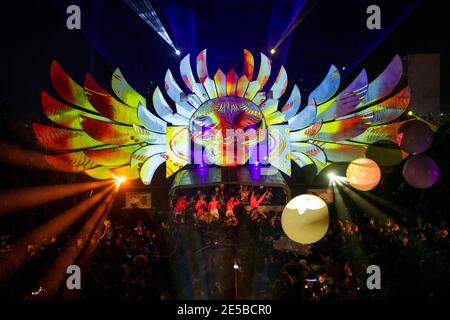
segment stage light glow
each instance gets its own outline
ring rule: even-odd
[[[115,178],[116,184],[121,184],[125,182],[127,180],[126,177],[118,177],[116,180]]]
[[[234,263],[233,267],[236,271],[237,270],[239,269],[239,265],[236,263]]]
[[[276,50],[277,49],[273,48],[270,50],[270,52],[272,55],[275,54]]]
[[[181,53],[181,51],[177,49],[176,49],[175,53],[177,54],[175,55],[180,55]]]
[[[332,172],[328,173],[328,177],[331,181],[332,180],[336,179],[336,174]]]
[[[408,115],[411,116],[413,115],[413,111],[409,110],[411,111],[408,111]]]

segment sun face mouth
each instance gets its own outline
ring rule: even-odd
[[[267,129],[266,121],[262,112],[252,101],[241,97],[218,97],[204,102],[191,117],[189,127],[191,137],[195,144],[203,146],[208,151],[215,155],[215,164],[221,165],[237,163],[236,155],[225,154],[226,150],[233,150],[240,147],[238,143],[247,149],[242,151],[248,155],[248,147],[255,145],[265,139],[265,135],[261,135],[261,132]],[[236,148],[233,144],[237,144]]]

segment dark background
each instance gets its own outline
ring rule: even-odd
[[[255,71],[259,63],[259,51],[269,55],[273,62],[272,77],[276,77],[280,65],[284,64],[290,80],[287,92],[297,83],[301,89],[304,104],[308,93],[318,85],[332,63],[341,70],[344,86],[364,67],[368,72],[369,80],[374,79],[387,65],[396,53],[404,56],[411,53],[441,53],[441,69],[446,71],[448,64],[447,29],[443,27],[446,14],[443,1],[417,0],[376,1],[354,0],[337,1],[327,0],[304,0],[282,1],[259,0],[203,1],[184,0],[166,1],[150,1],[177,48],[182,52],[181,56],[175,55],[172,49],[121,0],[70,1],[30,0],[25,2],[3,3],[0,24],[1,44],[0,56],[2,76],[0,81],[0,103],[7,103],[19,117],[30,121],[41,113],[40,94],[42,88],[52,92],[48,72],[51,61],[56,58],[65,70],[79,83],[83,83],[85,74],[89,71],[100,84],[109,90],[110,74],[116,67],[120,67],[128,81],[143,95],[148,95],[156,85],[161,86],[167,68],[171,69],[175,77],[179,77],[178,63],[185,54],[190,53],[192,62],[199,51],[207,47],[210,75],[219,67],[226,71],[233,66],[239,74],[242,68],[243,48],[249,49],[255,57]],[[66,29],[66,7],[78,3],[82,12],[82,28],[79,32]],[[381,7],[382,30],[367,30],[366,25],[366,8],[373,3]],[[273,57],[268,53],[295,17],[302,19],[301,23],[281,45]],[[441,71],[441,111],[449,111],[448,74]]]

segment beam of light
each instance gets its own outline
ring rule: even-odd
[[[39,152],[25,149],[21,147],[2,141],[0,141],[0,149],[4,151],[0,153],[0,162],[10,166],[25,167],[30,167],[45,170],[58,171],[45,160],[45,155]]]
[[[440,124],[438,125],[436,125],[426,120],[417,114],[416,115],[413,111],[409,110],[408,113],[409,116],[413,116],[416,120],[421,121],[425,123],[434,131],[435,131],[439,128]]]
[[[334,185],[333,191],[334,195],[334,199],[335,203],[336,211],[338,218],[342,221],[348,220],[352,220],[348,207],[347,207],[345,202],[340,191],[339,187],[336,187],[336,183],[337,182],[333,181]]]
[[[366,199],[363,197],[370,198],[371,201],[381,201],[383,205],[385,201],[369,192],[365,192],[360,194],[342,183],[338,183],[339,186],[343,187],[343,189],[356,204],[359,208],[368,213],[370,217],[377,217],[378,219],[382,218],[385,220],[392,217],[384,213],[377,207]],[[415,249],[419,252],[429,252],[430,246],[425,242],[420,241],[417,239],[409,231],[407,236],[409,241]],[[439,260],[439,264],[442,266],[442,270],[449,270],[449,264],[447,260],[444,255],[437,255],[435,258]],[[389,205],[393,205],[391,209],[396,209],[395,211],[405,214],[405,209],[389,201],[387,201]],[[396,222],[400,228],[405,228],[397,220]]]
[[[87,270],[90,264],[95,251],[97,247],[98,241],[96,234],[99,234],[104,225],[104,221],[108,218],[114,201],[110,201],[107,208],[106,208],[97,222],[96,222],[90,235],[86,242],[80,257],[78,261],[78,266],[79,264],[81,270]],[[63,300],[68,300],[79,299],[79,290],[69,290],[65,285],[59,297]],[[117,192],[120,186],[116,186],[115,192]]]
[[[348,186],[348,181],[346,177],[339,176],[334,173],[335,172],[329,172],[327,176],[329,180],[329,186],[336,186],[338,182],[342,184],[347,184]]]
[[[182,53],[176,48],[167,32],[149,1],[150,0],[124,0],[138,15],[140,18],[156,32],[157,32],[159,36],[171,46],[177,55]]]
[[[90,182],[44,186],[33,187],[15,190],[10,190],[4,193],[0,194],[0,216],[14,212],[30,208],[57,200],[92,189],[94,189],[111,183],[111,181],[93,181],[95,182]]]
[[[50,268],[37,284],[36,288],[43,288],[40,293],[35,295],[35,298],[40,299],[49,299],[53,298],[64,281],[67,275],[66,272],[67,266],[74,264],[79,256],[83,246],[88,242],[92,235],[98,222],[105,213],[105,212],[109,210],[119,188],[117,184],[114,190],[97,208],[92,214],[71,242],[62,249],[56,260]],[[83,244],[79,245],[80,238]]]
[[[42,247],[48,245],[48,239],[56,238],[86,213],[91,208],[109,193],[114,186],[115,185],[110,185],[98,193],[75,206],[58,215],[54,218],[41,225],[17,241],[13,245],[13,249],[2,257],[0,261],[0,283],[6,282],[27,263],[28,259],[31,257],[29,253],[30,246],[34,246],[30,249],[38,250]]]
[[[304,3],[299,7],[298,11],[295,15],[296,18],[292,20],[290,22],[278,41],[277,42],[270,51],[273,55],[279,47],[290,35],[300,24],[303,20],[318,3],[321,0],[310,0],[305,3]],[[273,53],[272,52],[273,49]]]
[[[367,251],[365,243],[359,240],[353,241],[352,242],[351,237],[346,243],[345,249],[343,251],[353,273],[358,273],[361,266],[358,261],[369,261],[366,253]],[[333,189],[336,209],[336,213],[340,221],[344,223],[348,221],[356,225],[359,229],[360,222],[357,216],[356,223],[355,223],[345,200],[343,197],[339,186],[344,186],[346,189],[345,183],[347,185],[346,178],[338,176],[334,180],[335,186]],[[362,231],[360,228],[359,230],[360,234]],[[345,233],[345,228],[343,232]]]
[[[381,214],[381,210],[371,203],[365,199],[359,194],[351,188],[347,186],[349,184],[347,183],[346,183],[342,180],[336,180],[338,189],[340,186],[344,192],[348,195],[357,206],[370,216],[374,216],[376,215],[386,217],[386,215],[382,213]]]
[[[387,199],[385,196],[381,197],[378,196],[372,192],[365,192],[360,194],[361,197],[366,199],[367,201],[371,201],[382,207],[386,208],[399,214],[403,217],[407,217],[411,215],[410,214],[409,210],[392,201]]]
[[[367,58],[372,51],[387,37],[410,15],[423,0],[416,0],[416,2],[412,4],[403,12],[399,15],[397,20],[392,24],[386,27],[382,27],[383,32],[368,49],[367,51],[363,53],[361,57],[353,62],[351,66],[346,69],[350,72],[356,67],[360,65],[363,60]]]

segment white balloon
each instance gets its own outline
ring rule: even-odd
[[[304,194],[291,199],[284,209],[281,218],[281,222],[283,230],[290,239],[298,243],[305,244],[310,244],[319,241],[326,235],[329,225],[329,214],[327,205],[322,199],[314,195],[308,194]]]

